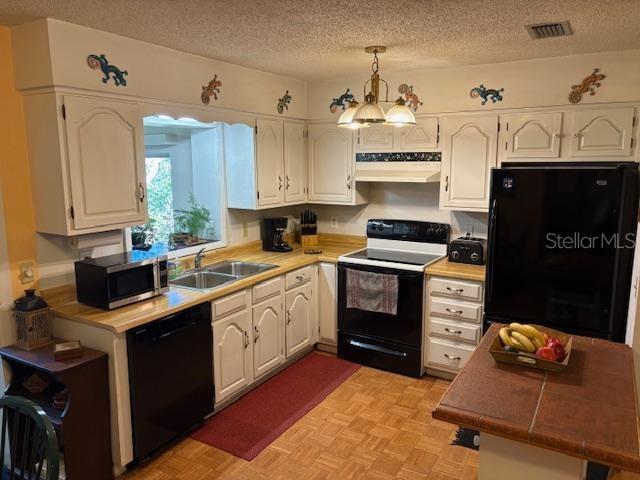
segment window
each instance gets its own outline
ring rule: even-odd
[[[161,115],[144,118],[144,130],[146,161],[147,198],[149,223],[131,228],[131,242],[134,249],[150,250],[157,253],[174,252],[171,256],[189,255],[204,247],[208,249],[224,246],[226,220],[224,202],[222,128],[222,123],[207,124],[190,119],[175,120]]]

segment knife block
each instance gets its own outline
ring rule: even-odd
[[[300,242],[303,247],[316,246],[318,245],[318,235],[316,234],[314,235],[301,235]]]

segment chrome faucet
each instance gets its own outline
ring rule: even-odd
[[[203,259],[206,248],[202,248],[196,255],[194,261],[194,267],[196,271],[198,271],[202,269],[202,259]]]

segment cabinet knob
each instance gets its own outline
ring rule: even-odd
[[[278,176],[279,184],[278,190],[282,190],[283,184],[283,180],[281,176]]]
[[[139,196],[139,200],[142,204],[144,202],[145,196],[145,189],[142,183],[143,182],[139,182],[138,190]]]
[[[255,325],[254,327],[254,333],[255,331],[254,339],[254,343],[257,343],[260,337],[260,333],[257,327]]]
[[[449,178],[447,175],[445,178],[445,192],[448,191],[449,183]]]
[[[245,339],[244,348],[247,349],[249,345],[249,337],[247,331],[244,331],[244,335]]]
[[[347,178],[346,182],[346,186],[349,191],[352,187],[351,177],[350,174]]]
[[[288,175],[286,175],[285,178],[286,180],[286,184],[285,189],[288,190],[289,190],[290,186],[290,179]]]
[[[287,312],[287,325],[290,325],[291,323],[291,313],[289,309]]]

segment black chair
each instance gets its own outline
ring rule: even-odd
[[[58,480],[60,455],[56,433],[50,420],[42,408],[30,400],[22,397],[10,396],[5,396],[0,399],[0,408],[2,415],[2,421],[0,447],[1,480],[37,480],[41,478],[44,464],[46,463],[46,480]],[[9,460],[5,466],[5,458]],[[4,451],[8,445],[8,452]]]

